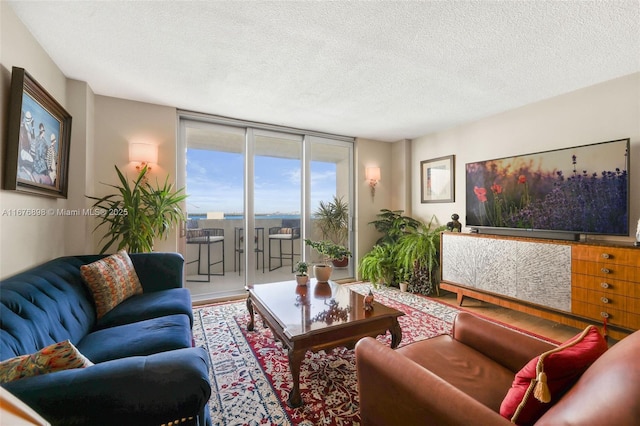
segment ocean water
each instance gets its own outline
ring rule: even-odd
[[[300,214],[286,214],[274,213],[272,214],[257,214],[255,219],[300,219]],[[224,220],[238,220],[243,219],[244,215],[234,214],[224,214]],[[206,214],[188,213],[188,219],[192,220],[202,219],[206,219]]]

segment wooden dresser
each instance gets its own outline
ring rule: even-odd
[[[640,249],[586,244],[572,246],[572,313],[581,316],[612,325],[632,330],[640,329]]]
[[[458,302],[462,305],[463,299],[467,296],[538,316],[581,329],[589,323],[603,327],[612,338],[619,339],[640,328],[640,249],[629,243],[573,242],[527,238],[443,232],[441,243],[441,288],[457,293]]]

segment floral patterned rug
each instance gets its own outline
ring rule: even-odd
[[[262,327],[262,321],[258,319],[255,332],[247,332],[246,328],[249,318],[244,300],[194,308],[194,334],[196,345],[204,347],[210,355],[212,394],[209,405],[214,425],[360,425],[354,351],[340,348],[325,352],[307,353],[301,369],[300,386],[305,405],[292,410],[286,404],[291,382],[287,354],[280,342],[275,341],[270,330]],[[423,296],[400,292],[392,288],[373,288],[368,283],[349,284],[352,290],[365,295],[372,288],[376,301],[406,313],[399,320],[403,335],[400,346],[441,334],[450,332],[453,320],[459,309]],[[386,344],[390,344],[390,334],[377,338]]]

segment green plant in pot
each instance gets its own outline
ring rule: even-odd
[[[167,177],[161,186],[157,181],[155,186],[150,185],[146,179],[147,167],[143,168],[135,179],[130,183],[116,165],[115,168],[121,185],[106,184],[115,189],[115,193],[100,197],[86,196],[90,199],[95,200],[93,207],[103,212],[98,218],[99,222],[94,231],[106,226],[106,231],[99,243],[106,241],[99,253],[104,253],[113,245],[117,243],[117,250],[126,249],[129,253],[152,252],[155,239],[166,239],[171,229],[183,222],[186,218],[180,204],[187,198],[182,189],[174,190]]]
[[[421,223],[420,221],[409,216],[403,216],[403,210],[397,210],[393,211],[386,209],[381,209],[379,214],[376,215],[377,219],[368,223],[374,226],[377,231],[383,234],[377,241],[376,244],[394,244],[405,235],[414,231],[419,227]]]
[[[359,265],[359,273],[362,279],[370,282],[376,286],[380,284],[391,285],[394,281],[396,266],[394,263],[395,254],[394,253],[394,246],[390,244],[377,244],[367,253],[361,259]]]
[[[342,259],[340,258],[351,256],[351,252],[345,247],[327,240],[319,241],[313,241],[309,239],[305,239],[305,244],[317,251],[323,258],[323,264],[314,264],[314,276],[321,282],[329,281],[333,267],[329,262],[334,259]]]
[[[437,226],[435,216],[434,215],[428,224],[422,223],[412,232],[405,234],[398,241],[396,251],[396,264],[405,271],[412,271],[411,277],[409,281],[409,290],[413,292],[425,294],[431,294],[434,290],[438,293],[436,274],[439,263],[440,237],[442,231],[446,230],[446,226]]]
[[[314,222],[322,236],[323,240],[327,240],[341,246],[345,246],[348,236],[348,225],[349,221],[348,212],[348,203],[341,198],[334,195],[333,200],[328,202],[320,201],[318,209],[314,213]],[[341,258],[337,257],[332,259],[334,266],[339,267],[347,266],[349,256],[346,255]]]
[[[296,276],[296,281],[298,285],[305,285],[307,284],[309,279],[308,272],[308,268],[309,266],[307,262],[301,261],[296,264],[295,268]]]

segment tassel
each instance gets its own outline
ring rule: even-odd
[[[536,385],[534,389],[534,397],[538,400],[543,403],[548,403],[551,401],[551,397],[549,389],[547,383],[547,376],[542,370],[538,375],[537,381]]]

